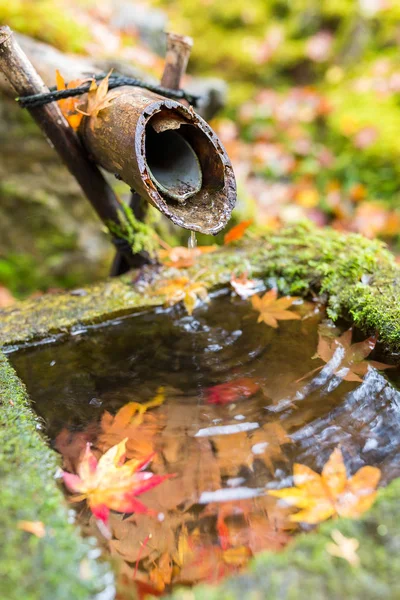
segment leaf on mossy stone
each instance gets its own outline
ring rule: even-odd
[[[186,268],[193,266],[197,258],[203,254],[214,252],[218,247],[216,244],[211,246],[199,246],[195,248],[189,248],[180,246],[167,249],[163,249],[158,252],[159,257],[167,267]]]
[[[165,304],[171,306],[183,301],[185,307],[189,315],[192,314],[199,300],[206,303],[209,299],[206,284],[200,281],[193,281],[186,277],[182,277],[162,282],[160,286],[153,292],[158,295],[162,295],[166,297]]]
[[[224,244],[226,245],[233,242],[241,240],[248,227],[253,223],[253,219],[249,219],[242,222],[233,227],[224,237]]]
[[[32,521],[22,520],[17,523],[17,528],[26,532],[30,533],[39,538],[43,538],[46,534],[46,529],[44,524],[40,521]]]

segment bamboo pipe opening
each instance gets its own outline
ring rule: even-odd
[[[165,98],[143,89],[125,86],[108,93],[109,105],[97,115],[83,119],[80,129],[81,138],[92,160],[107,170],[115,174],[176,224],[187,229],[214,235],[226,225],[236,200],[236,185],[232,167],[224,149],[212,129],[194,111],[175,101]]]
[[[145,155],[151,179],[161,193],[178,202],[184,202],[201,190],[203,178],[201,166],[196,153],[190,144],[178,130],[167,130],[157,133],[150,122],[146,129]]]

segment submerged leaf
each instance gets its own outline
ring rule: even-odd
[[[351,381],[362,382],[362,378],[367,372],[370,365],[379,370],[394,368],[394,366],[374,361],[365,360],[373,350],[376,344],[376,337],[372,336],[360,342],[352,344],[352,328],[351,328],[339,336],[327,337],[320,333],[316,357],[328,364],[336,356],[340,359],[340,363],[334,369],[333,374],[341,378],[346,381]],[[303,379],[315,371],[312,371],[304,376]]]
[[[79,501],[86,499],[94,516],[105,523],[107,523],[110,510],[125,513],[131,513],[135,512],[144,513],[151,512],[135,497],[158,485],[171,476],[167,475],[160,476],[143,470],[152,459],[152,454],[142,461],[136,460],[130,460],[124,463],[126,454],[126,438],[111,448],[98,460],[92,452],[89,443],[78,466],[76,475],[63,471],[64,483],[69,490],[80,495],[72,500]]]
[[[223,405],[234,402],[243,397],[251,397],[259,390],[260,386],[258,382],[254,378],[248,377],[234,379],[225,383],[216,385],[207,389],[207,398],[206,400],[208,404],[219,404]]]
[[[295,487],[269,491],[270,495],[284,500],[290,505],[302,509],[297,513],[291,516],[291,521],[315,524],[337,515],[344,517],[358,517],[373,505],[376,495],[376,488],[382,475],[380,469],[369,466],[363,467],[352,477],[348,480],[341,450],[337,448],[332,453],[320,475],[308,467],[297,463],[294,466],[294,481]]]

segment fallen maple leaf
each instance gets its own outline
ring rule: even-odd
[[[326,363],[330,362],[336,354],[342,352],[340,363],[335,369],[333,373],[344,380],[362,382],[360,375],[363,376],[368,372],[369,365],[379,370],[394,368],[394,366],[371,360],[365,360],[375,347],[377,339],[372,336],[361,342],[352,344],[352,328],[351,328],[338,337],[326,337],[320,334],[316,356]],[[321,366],[302,377],[303,379],[323,368],[323,366]]]
[[[155,293],[158,295],[162,295],[166,296],[166,304],[170,306],[182,301],[189,315],[191,315],[197,303],[198,298],[203,302],[208,302],[208,294],[206,284],[200,281],[192,281],[186,277],[182,277],[168,281],[165,281],[165,284],[158,287]]]
[[[345,559],[351,565],[355,567],[359,566],[360,562],[360,559],[357,553],[357,549],[359,548],[359,541],[355,538],[348,538],[342,534],[339,530],[335,529],[332,532],[331,536],[335,543],[330,542],[326,544],[326,551],[333,556]]]
[[[101,421],[101,432],[97,440],[96,444],[99,449],[104,452],[125,438],[127,439],[126,450],[126,454],[128,458],[133,458],[140,460],[144,459],[154,451],[155,437],[160,433],[164,420],[159,414],[155,415],[147,412],[149,409],[158,407],[164,402],[165,398],[164,388],[160,387],[155,397],[151,400],[145,403],[130,402],[122,407],[115,416],[107,411],[103,413]]]
[[[274,328],[278,328],[278,320],[299,320],[302,318],[297,313],[287,310],[297,298],[295,297],[283,297],[278,299],[278,294],[277,289],[273,288],[265,293],[263,297],[256,295],[251,298],[253,308],[259,312],[258,323],[263,322]]]
[[[46,530],[43,522],[39,521],[31,521],[21,520],[23,521],[18,521],[17,525],[18,529],[25,531],[34,535],[39,538],[43,538],[46,534]]]
[[[75,130],[77,130],[84,115],[77,109],[82,99],[79,97],[60,99],[57,103],[60,107],[61,111],[71,127]],[[56,84],[58,92],[59,91],[78,87],[87,80],[74,80],[66,84],[63,77],[57,69],[56,72]]]
[[[106,523],[108,519],[110,509],[121,513],[146,513],[151,512],[135,497],[158,485],[172,475],[155,475],[150,472],[141,470],[147,466],[152,459],[152,454],[142,461],[130,460],[124,463],[126,452],[126,438],[118,444],[111,448],[98,460],[92,452],[88,443],[77,470],[77,475],[64,471],[62,473],[64,482],[69,490],[80,495],[71,500],[76,501],[87,499],[90,508],[95,517]]]
[[[259,390],[260,386],[254,378],[246,377],[238,378],[225,383],[213,386],[207,389],[207,398],[206,400],[208,404],[219,404],[223,405],[234,402],[243,397],[250,397],[256,393]]]
[[[295,487],[268,491],[270,495],[284,500],[290,505],[301,509],[298,513],[291,515],[290,519],[295,522],[302,522],[312,524],[316,524],[336,515],[344,517],[358,517],[372,506],[376,496],[376,489],[381,476],[380,468],[369,466],[363,467],[348,480],[341,450],[337,448],[332,453],[320,475],[305,465],[295,463],[293,475]]]
[[[114,98],[107,98],[109,81],[112,70],[101,80],[98,86],[94,78],[88,92],[85,110],[77,109],[82,115],[88,116],[97,117],[98,113],[108,107]]]
[[[232,273],[230,282],[237,295],[239,295],[242,299],[246,299],[256,293],[259,284],[257,281],[247,278],[247,273],[243,273],[242,275],[236,276]]]
[[[218,247],[216,244],[211,246],[199,246],[195,248],[189,248],[180,246],[167,249],[163,249],[159,251],[159,257],[167,267],[182,268],[187,268],[193,266],[197,257],[203,254],[214,252]]]
[[[248,228],[253,222],[251,218],[250,220],[246,220],[238,224],[231,229],[224,237],[224,243],[225,245],[230,243],[241,239]]]

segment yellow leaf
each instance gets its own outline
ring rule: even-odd
[[[342,534],[339,530],[336,529],[332,531],[332,538],[335,543],[329,542],[326,546],[327,552],[333,556],[345,559],[352,566],[357,567],[360,563],[360,559],[357,554],[357,550],[359,547],[359,541],[355,538],[348,538]]]
[[[277,290],[273,288],[265,293],[263,297],[256,295],[252,296],[251,299],[253,309],[259,312],[258,322],[263,322],[274,328],[278,328],[278,320],[299,320],[302,318],[297,313],[287,310],[297,298],[293,297],[289,297],[277,298]]]
[[[270,495],[284,500],[290,505],[303,510],[291,516],[291,521],[315,524],[325,520],[335,515],[346,517],[358,517],[370,507],[376,498],[376,488],[379,482],[381,474],[379,468],[367,466],[362,468],[348,480],[341,450],[337,448],[333,452],[320,475],[305,465],[294,464],[294,479],[295,487],[269,491]]]
[[[181,301],[183,301],[185,307],[189,315],[192,314],[198,299],[204,302],[208,302],[208,294],[206,284],[202,282],[192,281],[186,277],[182,277],[173,280],[165,281],[164,284],[157,288],[154,293],[158,295],[164,295],[166,298],[166,304],[171,306]]]
[[[107,76],[102,79],[98,86],[94,78],[89,89],[87,99],[85,110],[79,109],[79,112],[86,116],[97,117],[98,113],[108,107],[111,103],[113,99],[111,98],[107,98],[109,81],[110,76],[112,72],[112,68]]]
[[[43,538],[45,536],[46,532],[43,522],[39,521],[28,521],[22,520],[17,523],[18,529],[25,531],[34,535],[39,538]]]

